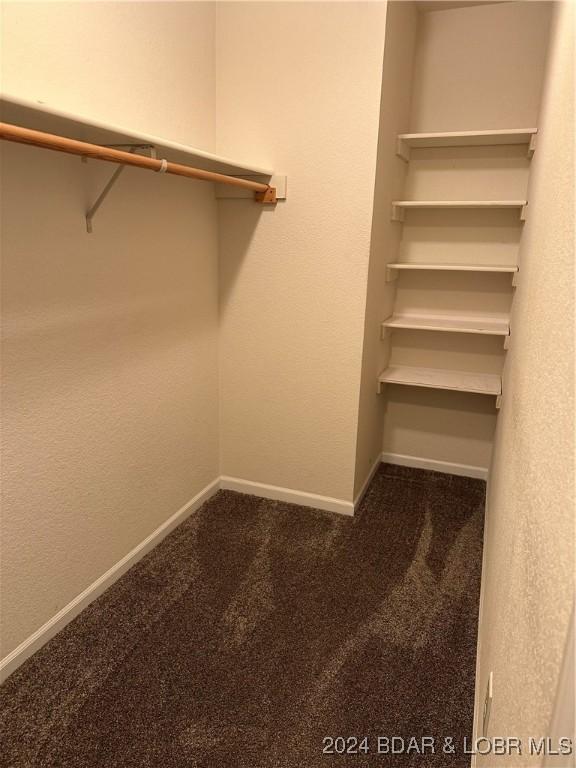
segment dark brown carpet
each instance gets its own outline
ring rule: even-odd
[[[377,755],[377,736],[453,736],[457,742],[471,734],[484,494],[484,482],[382,464],[355,519],[226,491],[217,494],[6,681],[1,690],[2,730],[1,765],[14,767],[260,768],[312,768],[326,766],[469,766],[469,756],[441,754]],[[322,755],[324,736],[368,736],[370,754]]]

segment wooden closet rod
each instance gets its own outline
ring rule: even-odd
[[[244,179],[167,161],[135,154],[110,147],[102,146],[5,123],[0,123],[0,139],[26,144],[67,153],[146,169],[201,180],[231,185],[255,191],[255,201],[263,203],[276,203],[276,189],[263,183]]]

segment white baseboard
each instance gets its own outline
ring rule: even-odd
[[[354,505],[352,501],[347,501],[306,492],[250,481],[228,476],[221,476],[221,488],[261,497],[320,509],[350,516],[354,515]]]
[[[361,488],[354,501],[354,510],[357,510],[372,480],[382,461],[381,456],[378,457],[372,466]]]
[[[95,599],[99,596],[186,518],[194,512],[221,488],[270,499],[317,508],[350,516],[354,514],[355,504],[340,499],[244,480],[232,477],[224,476],[217,478],[177,511],[144,540],[91,584],[10,653],[0,660],[0,683],[13,672],[28,658],[38,650],[61,630]],[[365,486],[377,468],[376,464]]]
[[[316,508],[349,516],[353,516],[381,462],[426,469],[477,478],[486,479],[489,472],[485,468],[439,461],[384,452],[374,464],[354,502],[228,476],[218,477],[178,510],[152,533],[37,630],[0,661],[0,683],[4,680],[28,658],[38,650],[155,546],[187,517],[195,511],[221,488],[270,499]]]
[[[381,458],[382,462],[403,466],[429,470],[479,479],[487,480],[488,476],[488,469],[484,467],[456,463],[424,458],[384,452]]]
[[[480,589],[478,613],[477,643],[476,650],[474,704],[472,731],[472,743],[475,744],[482,734],[482,720],[484,701],[484,696],[486,688],[486,677],[481,677],[482,645],[486,580],[487,566],[487,549],[489,518],[489,484],[488,482],[484,513],[483,543]],[[473,752],[470,762],[470,768],[477,768],[477,754]]]
[[[0,683],[4,680],[24,662],[62,629],[95,599],[99,596],[133,565],[152,549],[168,534],[220,489],[220,478],[217,478],[178,510],[152,533],[102,575],[4,658],[0,660]]]

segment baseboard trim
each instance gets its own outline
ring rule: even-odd
[[[0,660],[0,683],[16,670],[21,664],[43,646],[146,554],[154,548],[166,536],[199,508],[221,488],[261,497],[320,509],[349,516],[354,514],[355,504],[335,498],[260,483],[227,476],[217,478],[178,510],[152,533],[97,579],[39,628],[10,653]],[[362,490],[362,495],[378,466],[376,464]]]
[[[0,682],[2,682],[24,662],[62,629],[96,598],[100,595],[175,528],[199,508],[220,489],[220,478],[217,478],[184,505],[147,537],[64,607],[9,654],[0,661]]]
[[[397,465],[429,470],[479,479],[487,480],[488,476],[488,469],[483,467],[424,458],[411,456],[400,454],[383,452],[381,458],[382,462]]]
[[[478,614],[475,674],[474,704],[472,730],[472,739],[474,744],[482,734],[482,719],[486,682],[486,677],[481,676],[481,666],[483,650],[482,641],[483,636],[482,631],[484,625],[485,605],[486,576],[488,568],[487,561],[487,548],[486,543],[489,539],[490,511],[489,505],[490,495],[490,480],[488,476],[484,509],[483,543],[480,588]],[[472,753],[470,764],[470,768],[476,768],[478,762],[476,752]]]
[[[350,516],[354,515],[354,505],[352,501],[347,501],[306,492],[241,479],[236,477],[221,476],[221,488],[255,496],[311,507]]]
[[[381,455],[376,460],[373,464],[361,488],[354,501],[354,511],[357,510],[362,500],[382,461]]]

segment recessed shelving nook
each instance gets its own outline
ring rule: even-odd
[[[435,226],[434,211],[444,211],[440,225],[449,233],[446,240],[451,247],[452,260],[441,261],[441,250],[437,248],[434,260],[427,261],[419,251],[409,260],[395,259],[386,264],[385,278],[395,292],[404,289],[404,294],[396,294],[392,313],[381,322],[381,337],[387,344],[387,363],[378,380],[378,391],[391,384],[428,389],[437,389],[495,396],[498,409],[502,394],[502,376],[492,370],[486,373],[451,369],[450,360],[465,359],[470,350],[462,335],[473,337],[491,337],[504,339],[504,349],[508,349],[510,340],[510,313],[486,302],[494,290],[502,298],[516,285],[520,267],[514,263],[488,263],[499,258],[488,254],[489,242],[499,243],[493,232],[477,261],[469,249],[458,262],[453,244],[461,239],[469,248],[463,226],[470,226],[471,219],[458,220],[458,211],[465,210],[482,212],[473,222],[477,227],[474,237],[483,242],[483,223],[503,211],[518,211],[520,219],[509,219],[505,225],[519,226],[526,217],[528,201],[513,194],[510,199],[489,199],[499,188],[497,176],[494,182],[478,191],[490,193],[485,197],[466,199],[399,199],[392,202],[392,221],[403,223],[409,211],[428,211],[423,237],[437,237],[430,228]],[[396,155],[412,167],[419,150],[458,148],[458,154],[438,152],[433,155],[433,165],[422,166],[420,156],[414,170],[407,173],[416,174],[426,167],[426,173],[452,173],[458,168],[455,180],[461,182],[466,191],[479,188],[469,173],[489,162],[493,155],[502,159],[506,146],[512,147],[513,162],[526,164],[535,151],[537,128],[522,128],[435,133],[402,133],[397,136]],[[395,331],[413,331],[419,336],[410,338],[410,365],[403,364],[402,350],[395,356]],[[467,165],[463,159],[469,157],[465,147],[499,147],[497,154],[487,151],[480,156],[475,148],[474,163]],[[416,358],[436,361],[434,349],[441,349],[438,367],[418,367]],[[431,348],[425,339],[434,337],[430,332],[447,335],[445,342],[435,342]],[[512,286],[500,283],[498,276],[512,276]],[[416,220],[411,230],[411,243],[418,242],[414,233],[420,222]],[[519,144],[527,146],[524,161],[516,148]],[[453,301],[458,294],[457,308],[444,305]],[[462,290],[473,299],[469,308]],[[474,368],[485,366],[481,358],[475,361]],[[441,368],[443,354],[447,363],[446,368]],[[454,347],[460,335],[463,339]]]

